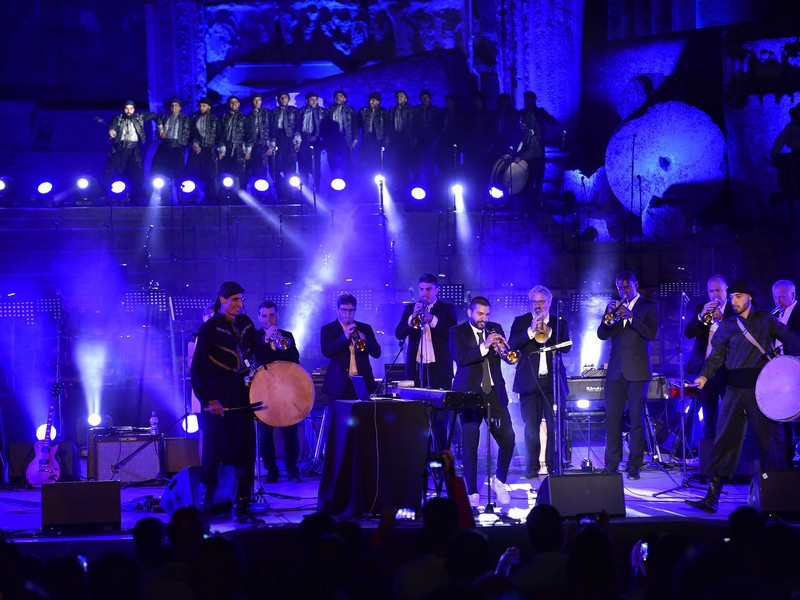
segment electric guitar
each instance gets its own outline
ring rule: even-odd
[[[56,459],[58,444],[51,444],[50,437],[56,401],[61,391],[61,384],[57,383],[53,385],[52,397],[44,439],[36,442],[34,446],[34,458],[29,464],[26,470],[26,479],[29,485],[39,489],[43,484],[55,482],[60,478],[60,466]]]

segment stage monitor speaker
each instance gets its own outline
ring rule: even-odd
[[[195,437],[177,437],[175,438],[164,438],[164,473],[168,476],[172,476],[184,469],[188,467],[196,467],[200,466],[199,438]]]
[[[123,482],[142,482],[156,479],[162,471],[161,460],[163,453],[163,446],[160,438],[148,444],[152,438],[148,432],[134,432],[122,430],[106,429],[98,431],[92,429],[89,433],[89,449],[87,475],[88,479],[97,481],[116,480]]]
[[[46,483],[41,487],[42,510],[42,531],[50,533],[93,533],[121,531],[121,516],[120,481],[87,482]]]
[[[179,508],[196,504],[198,497],[200,467],[187,467],[176,474],[169,482],[161,496],[160,506],[167,514],[171,515]],[[224,510],[230,510],[235,486],[234,468],[230,466],[219,466],[219,483],[214,496],[214,512],[220,512]]]
[[[564,519],[577,518],[584,516],[598,515],[605,511],[612,517],[625,517],[625,503],[621,472],[615,474],[593,474],[551,475],[545,478],[538,491],[536,505],[543,504],[549,504],[555,507]]]
[[[794,520],[800,518],[800,471],[771,471],[756,473],[753,477],[749,490],[747,504],[762,514],[778,515],[784,518]]]
[[[7,459],[9,484],[24,484],[28,465],[34,457],[33,449],[34,441],[28,442],[13,442],[9,444]],[[77,447],[74,442],[68,440],[57,442],[58,450],[56,454],[56,459],[61,468],[59,481],[63,482],[70,481],[79,481],[81,477],[81,470]]]

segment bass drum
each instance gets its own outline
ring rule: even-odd
[[[524,187],[528,177],[528,164],[522,159],[517,164],[509,159],[501,158],[496,161],[491,173],[491,182],[493,186],[501,190],[506,194],[515,195],[520,193]]]
[[[259,368],[256,372],[250,385],[250,404],[261,402],[265,409],[255,411],[256,417],[265,424],[276,427],[283,427],[297,424],[308,415],[313,405],[314,397],[314,386],[310,375],[298,364],[285,361],[277,361]]]
[[[767,362],[758,377],[755,390],[756,398],[759,408],[766,417],[774,421],[781,422],[797,421],[800,417],[800,397],[797,392],[800,388],[800,359],[796,357],[783,355],[775,358]]]

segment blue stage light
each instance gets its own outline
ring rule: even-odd
[[[190,194],[194,193],[197,188],[196,183],[191,180],[184,180],[179,187],[181,191],[186,194]]]
[[[423,188],[419,187],[414,187],[411,191],[412,198],[418,201],[423,201],[426,197],[426,192]]]
[[[269,187],[269,183],[266,179],[260,178],[253,181],[253,188],[257,191],[262,193],[268,191],[270,186]]]
[[[229,189],[233,188],[235,183],[235,179],[231,176],[229,175],[225,175],[227,176],[223,176],[221,180],[223,187]]]
[[[44,181],[37,186],[37,192],[42,195],[45,195],[51,193],[53,189],[53,183],[46,181]]]
[[[492,186],[489,191],[489,195],[493,198],[498,200],[504,197],[504,192],[500,189],[496,187]]]
[[[163,177],[157,176],[152,179],[152,183],[153,187],[155,190],[159,190],[163,189],[166,183],[165,179]]]
[[[296,175],[292,175],[289,179],[289,183],[292,187],[296,188],[300,188],[301,182],[300,178]]]
[[[126,182],[119,180],[112,182],[110,189],[112,193],[118,195],[122,194],[126,191],[127,187]]]
[[[336,191],[341,191],[345,189],[346,185],[345,179],[337,178],[332,179],[330,184],[332,189]]]

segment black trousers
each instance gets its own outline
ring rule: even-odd
[[[134,191],[133,195],[136,196],[142,192],[144,177],[144,170],[140,147],[138,143],[132,143],[123,142],[114,145],[110,153],[104,175],[106,189],[110,186],[114,177],[118,175],[125,179],[126,181]]]
[[[543,419],[546,423],[547,434],[545,449],[545,462],[550,473],[555,467],[554,449],[555,445],[555,421],[553,407],[552,379],[542,376],[542,388],[531,393],[520,394],[520,402],[521,414],[524,424],[524,433],[526,452],[526,467],[528,473],[536,473],[540,467],[539,458],[541,450],[540,433],[540,424]]]
[[[265,467],[270,475],[277,475],[279,471],[276,460],[276,453],[274,439],[274,433],[276,429],[280,431],[282,435],[284,444],[286,464],[286,471],[289,476],[296,476],[298,473],[297,463],[299,456],[298,424],[289,426],[276,428],[258,421],[258,425],[260,428],[260,455]]]
[[[513,456],[515,444],[515,436],[508,408],[498,401],[496,392],[493,387],[491,392],[485,396],[485,401],[490,403],[490,414],[489,431],[498,445],[496,476],[501,482],[506,482],[509,468]],[[474,409],[459,411],[463,440],[463,459],[464,477],[469,495],[478,492],[477,479],[478,451],[480,436],[480,425],[486,415],[486,409]]]
[[[255,443],[254,420],[252,410],[228,411],[224,416],[217,416],[205,411],[201,413],[200,418],[202,430],[202,456],[199,482],[210,488],[215,488],[218,484],[218,468],[220,464],[233,465],[235,472],[236,485],[234,502],[244,500],[246,495],[248,501],[254,478]]]
[[[714,445],[712,450],[709,474],[729,478],[733,476],[739,461],[742,446],[749,421],[755,438],[762,470],[785,470],[787,466],[785,443],[785,429],[783,423],[777,423],[765,417],[758,407],[755,396],[755,388],[739,388],[728,385],[722,400]]]
[[[605,468],[611,470],[616,470],[622,458],[622,424],[625,407],[627,404],[630,424],[630,448],[627,468],[641,468],[644,460],[645,443],[644,430],[643,392],[647,381],[631,381],[621,378],[616,380],[606,380],[605,385],[606,419],[607,431],[606,435]]]
[[[724,374],[717,374],[708,381],[698,395],[698,403],[703,411],[703,439],[715,439],[717,425],[719,413],[720,398],[724,395],[726,387],[726,378]]]

